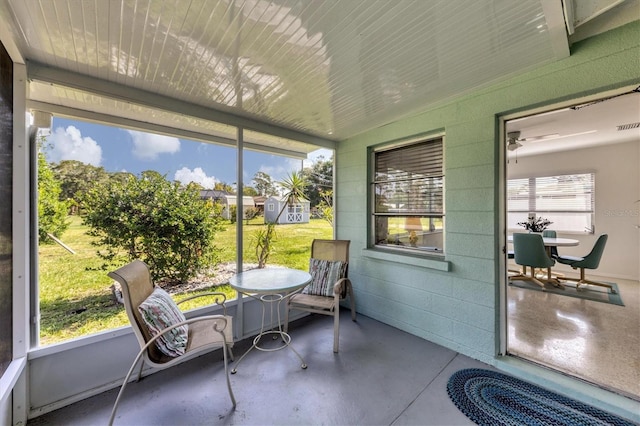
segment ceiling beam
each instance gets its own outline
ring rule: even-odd
[[[27,62],[28,78],[72,88],[105,97],[174,113],[217,122],[263,133],[307,143],[323,148],[336,149],[336,141],[287,128],[256,119],[187,102],[170,97],[97,78],[49,66],[35,62]]]
[[[27,107],[32,110],[47,111],[59,116],[70,118],[78,118],[99,123],[109,123],[117,125],[123,128],[140,131],[149,131],[163,135],[208,143],[213,143],[234,148],[237,146],[236,140],[232,138],[228,138],[221,136],[175,128],[154,123],[140,121],[131,119],[124,117],[84,110],[40,101],[28,100]],[[243,147],[249,150],[299,159],[307,159],[307,153],[305,152],[284,149],[245,141]]]

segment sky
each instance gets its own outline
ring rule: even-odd
[[[234,148],[130,130],[82,121],[54,117],[50,133],[46,139],[49,146],[45,153],[48,162],[55,163],[65,160],[75,160],[98,167],[102,167],[108,172],[126,171],[137,175],[146,170],[154,170],[165,176],[169,180],[178,180],[185,184],[189,182],[195,182],[210,190],[218,181],[233,185],[236,181],[236,154]],[[246,150],[244,157],[244,169],[243,178],[245,186],[252,186],[252,179],[257,172],[261,171],[270,175],[273,181],[280,181],[290,172],[300,170],[303,165],[301,160]],[[321,155],[326,160],[332,157],[332,150],[321,149],[310,154],[304,162],[304,167],[310,167]]]

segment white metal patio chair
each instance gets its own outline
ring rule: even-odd
[[[233,345],[232,318],[226,314],[224,303],[227,297],[222,293],[210,292],[187,298],[175,304],[164,291],[153,285],[148,265],[139,260],[134,261],[108,274],[112,278],[121,284],[124,304],[130,322],[140,346],[140,350],[133,362],[124,380],[113,407],[109,422],[111,426],[115,418],[116,411],[126,386],[138,362],[142,360],[136,381],[140,379],[144,364],[159,369],[165,369],[217,348],[222,348],[224,367],[228,391],[234,409],[236,401],[231,387],[227,362],[228,355],[233,360],[231,349]],[[159,313],[153,320],[162,322],[171,314],[167,309],[179,310],[177,305],[188,300],[207,295],[215,295],[217,304],[223,306],[223,315],[209,315],[188,319],[178,316],[177,320],[156,331],[154,336],[149,327],[149,317]],[[183,347],[166,347],[173,345],[164,341],[173,338]],[[174,335],[184,332],[182,341]]]

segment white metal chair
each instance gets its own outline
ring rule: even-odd
[[[202,294],[184,299],[179,304],[197,297],[215,295],[217,304],[223,307],[223,315],[210,315],[193,318],[173,324],[162,330],[159,334],[152,336],[138,308],[155,291],[148,266],[139,259],[134,261],[108,274],[112,278],[121,284],[125,308],[132,327],[140,346],[140,350],[133,362],[124,380],[113,407],[108,425],[113,425],[117,408],[125,388],[138,362],[142,360],[136,381],[141,377],[143,367],[145,363],[156,369],[165,369],[182,362],[217,348],[222,348],[225,373],[228,392],[235,409],[236,401],[230,383],[227,358],[228,356],[233,360],[231,349],[233,345],[232,317],[226,315],[224,304],[226,297],[223,293],[211,292]],[[183,355],[172,357],[167,355],[160,350],[156,342],[174,329],[185,326],[189,327],[185,351]]]

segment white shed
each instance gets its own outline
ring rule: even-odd
[[[286,208],[285,209],[278,220],[277,224],[304,223],[308,223],[310,215],[310,202],[307,200],[300,200],[297,204],[286,206],[285,201],[278,197],[271,196],[265,201],[264,208],[264,219],[265,223],[274,223],[283,206]]]

